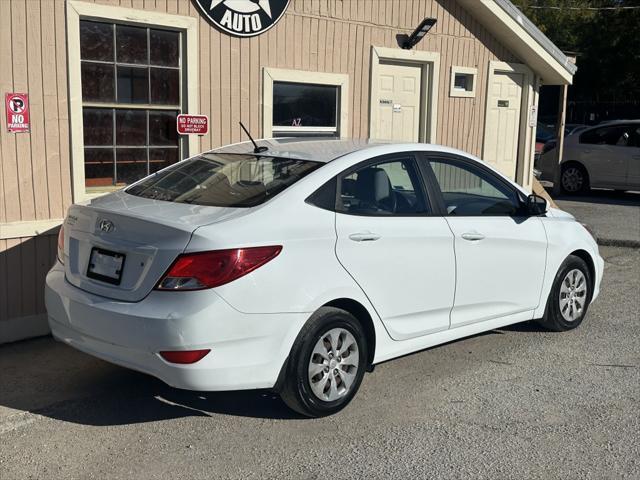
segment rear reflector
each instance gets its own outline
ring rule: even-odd
[[[175,351],[163,351],[159,352],[162,358],[171,363],[182,364],[192,364],[197,362],[206,356],[211,350],[209,349],[201,349],[203,350]]]
[[[182,254],[175,261],[157,285],[156,290],[197,290],[217,287],[233,281],[247,274],[265,264],[277,256],[282,251],[282,246],[266,246],[262,247],[256,247],[221,250]]]

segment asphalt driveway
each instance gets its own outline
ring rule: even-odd
[[[569,195],[553,196],[554,200],[560,208],[571,213],[579,220],[592,226],[597,233],[601,244],[610,245],[640,247],[640,192],[616,192],[609,190],[593,190],[586,195]]]
[[[562,334],[543,331],[533,324],[524,324],[465,339],[382,364],[364,379],[363,387],[353,403],[342,413],[325,419],[309,420],[292,415],[278,398],[266,392],[224,393],[195,393],[175,390],[152,378],[102,362],[45,338],[0,347],[0,478],[4,480],[34,478],[290,478],[303,479],[374,478],[544,478],[640,478],[640,250],[603,247],[606,264],[603,291],[580,329]]]

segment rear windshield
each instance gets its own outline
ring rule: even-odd
[[[125,190],[129,194],[146,198],[174,202],[223,207],[252,207],[265,202],[322,165],[321,163],[302,160],[245,155],[207,153],[178,163],[147,178]]]

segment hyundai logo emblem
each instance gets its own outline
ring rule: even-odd
[[[99,226],[100,230],[106,233],[108,233],[114,230],[114,225],[112,221],[106,219],[102,219],[104,220],[101,220]]]

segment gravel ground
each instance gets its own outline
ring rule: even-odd
[[[542,331],[532,324],[524,324],[472,337],[379,365],[373,374],[367,375],[358,396],[344,412],[326,419],[310,420],[293,416],[277,398],[265,392],[227,393],[196,393],[174,390],[149,377],[96,360],[45,338],[0,347],[0,476],[2,480],[34,478],[291,478],[302,479],[377,478],[595,479],[640,478],[640,250],[605,247],[601,250],[607,260],[602,295],[592,306],[584,324],[576,331],[560,334]]]

